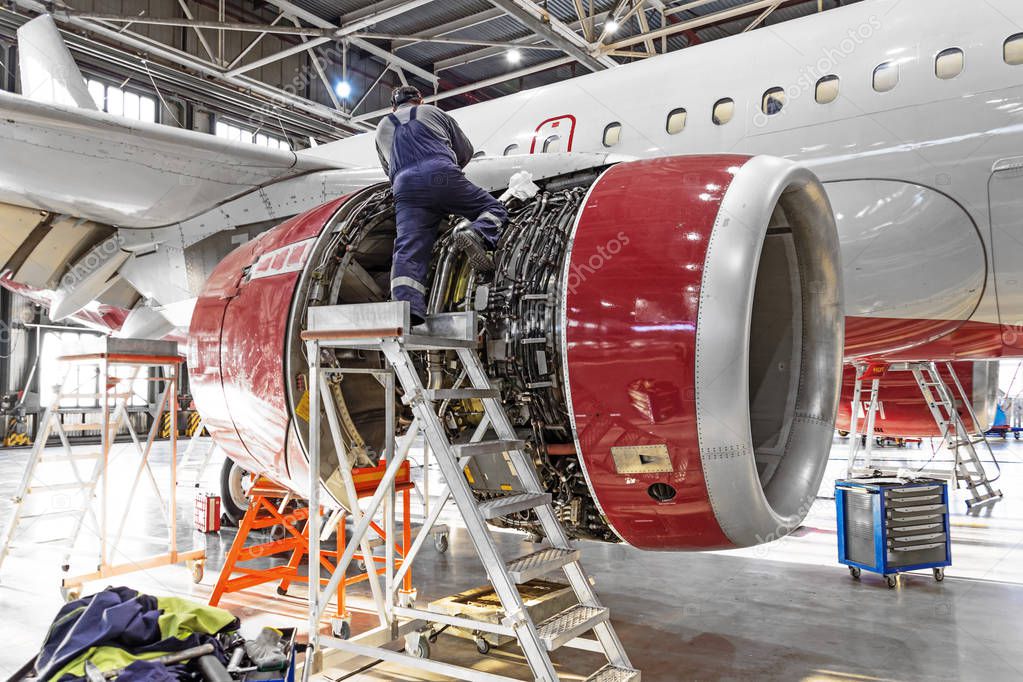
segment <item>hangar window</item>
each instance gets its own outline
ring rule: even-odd
[[[156,102],[154,98],[142,95],[113,86],[109,86],[97,80],[87,79],[87,88],[96,104],[97,108],[113,115],[122,116],[130,119],[151,122],[157,122],[157,113]]]
[[[877,67],[874,71],[873,78],[873,87],[875,91],[883,93],[891,91],[898,85],[899,79],[899,67],[897,63],[893,62],[885,62]]]
[[[935,73],[938,78],[945,80],[952,79],[960,75],[964,71],[965,58],[963,50],[956,48],[952,48],[941,51],[937,56],[935,63]]]
[[[544,141],[542,147],[542,153],[555,153],[561,151],[560,136],[556,134],[554,134],[547,137]]]
[[[271,149],[290,150],[290,145],[287,141],[277,137],[264,134],[249,130],[221,121],[217,121],[215,127],[215,136],[232,141],[244,142],[266,147]]]
[[[837,100],[840,90],[840,80],[838,76],[832,75],[821,78],[816,85],[816,101],[821,104],[828,104]]]
[[[503,154],[504,156],[508,156],[513,154],[518,151],[519,145],[514,143],[509,145],[504,149]]]
[[[674,135],[684,130],[687,118],[687,110],[684,108],[678,108],[671,111],[668,115],[666,122],[666,131],[670,134]]]
[[[1005,62],[1010,65],[1023,65],[1023,33],[1018,33],[1008,38],[1004,45],[1003,57]]]
[[[606,126],[603,133],[602,142],[605,147],[612,147],[616,145],[620,142],[622,127],[621,123],[613,122]]]
[[[715,125],[721,126],[730,122],[734,115],[735,107],[734,100],[728,98],[724,98],[715,103],[713,110],[712,119]]]
[[[765,92],[762,99],[762,110],[764,114],[771,116],[781,112],[785,104],[786,96],[784,89],[779,87],[775,87]]]

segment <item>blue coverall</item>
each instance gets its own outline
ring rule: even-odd
[[[471,147],[452,119],[444,121],[469,149],[468,158],[459,159],[452,147],[452,142],[441,137],[433,127],[417,117],[418,106],[411,106],[406,122],[394,114],[387,116],[394,133],[389,156],[381,152],[381,158],[391,180],[396,206],[397,237],[394,246],[391,280],[392,298],[409,302],[413,322],[425,320],[428,270],[440,220],[451,213],[473,221],[471,227],[493,248],[507,219],[506,207],[491,195],[468,180],[460,169],[471,157]],[[431,117],[447,116],[432,106]]]

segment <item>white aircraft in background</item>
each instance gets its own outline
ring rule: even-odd
[[[779,157],[811,170],[822,182],[834,213],[841,249],[846,358],[987,360],[1023,356],[1023,27],[1023,5],[1013,0],[968,4],[955,0],[868,0],[857,4],[452,111],[481,154],[465,170],[477,184],[499,191],[515,171],[528,170],[538,179],[628,159],[731,154]],[[289,218],[383,180],[369,134],[297,152],[271,150],[159,125],[129,121],[97,111],[50,19],[42,16],[19,30],[22,78],[27,97],[0,93],[0,259],[3,284],[48,306],[53,319],[69,318],[134,335],[162,336],[186,329],[208,276],[229,251]],[[987,377],[973,389],[986,393]]]

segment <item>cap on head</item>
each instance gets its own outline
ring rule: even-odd
[[[391,100],[392,107],[396,107],[408,102],[422,100],[423,96],[421,92],[415,86],[403,85],[392,89]]]

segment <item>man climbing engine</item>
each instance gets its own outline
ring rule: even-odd
[[[455,243],[478,272],[491,272],[495,268],[491,255],[508,217],[506,207],[491,195],[468,180],[461,171],[473,156],[473,146],[454,119],[435,106],[423,104],[423,96],[416,87],[400,86],[391,93],[392,111],[378,126],[376,144],[382,167],[391,181],[396,209],[397,237],[394,243],[391,289],[394,300],[409,301],[412,325],[422,324],[426,317],[427,275],[440,220],[451,213],[466,219],[455,228]]]

